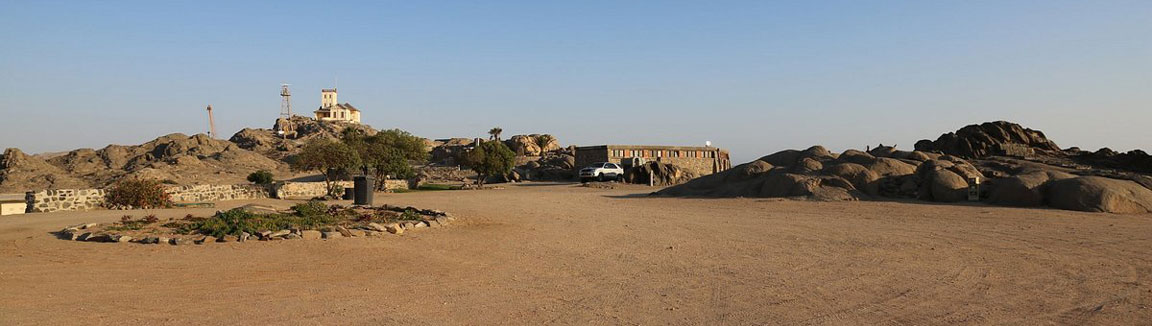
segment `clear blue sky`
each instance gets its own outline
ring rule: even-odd
[[[377,128],[400,128],[428,138],[481,136],[492,126],[502,126],[506,134],[550,132],[566,144],[619,143],[693,145],[709,140],[732,151],[735,161],[746,161],[777,150],[823,144],[834,150],[895,143],[903,148],[970,123],[1006,119],[1045,131],[1062,147],[1152,148],[1152,1],[439,1],[301,2],[0,1],[0,146],[39,152],[142,142],[171,132],[194,133],[207,131],[204,105],[212,104],[224,139],[245,126],[269,128],[279,112],[279,83],[293,83],[296,112],[309,112],[319,106],[319,90],[339,82],[340,100],[362,108],[365,122]]]

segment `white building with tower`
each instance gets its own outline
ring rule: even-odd
[[[337,97],[337,91],[334,87],[333,89],[322,89],[322,99],[320,108],[314,112],[316,120],[329,121],[341,121],[361,123],[360,110],[347,103],[339,103]]]

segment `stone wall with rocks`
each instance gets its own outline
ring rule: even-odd
[[[309,199],[324,196],[327,194],[326,184],[323,182],[285,182],[276,184],[273,191],[276,198],[285,199]],[[353,187],[354,183],[351,181],[334,181],[333,185],[340,188]]]
[[[87,210],[97,208],[102,206],[105,200],[105,191],[102,189],[58,189],[54,190],[44,190],[36,192],[27,192],[25,198],[28,205],[27,212],[46,212],[80,210]]]
[[[271,191],[269,186],[250,184],[240,184],[238,185],[190,185],[171,187],[166,189],[170,196],[172,201],[177,203],[204,202],[230,200],[269,198]]]
[[[290,199],[309,199],[327,195],[325,182],[285,182],[271,185],[240,184],[236,185],[188,185],[167,187],[166,191],[175,203],[190,203],[267,198]],[[25,199],[28,206],[27,212],[47,212],[96,209],[104,206],[106,192],[102,189],[57,189],[26,193]],[[412,188],[409,180],[385,180],[385,189],[392,190]],[[342,188],[355,186],[352,181],[335,181],[334,185]]]

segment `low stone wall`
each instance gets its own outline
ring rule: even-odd
[[[105,199],[105,191],[102,189],[58,189],[54,190],[46,190],[35,192],[29,192],[25,195],[28,206],[28,212],[46,212],[94,209],[103,206]]]
[[[286,182],[270,185],[241,184],[237,185],[195,185],[175,186],[166,188],[173,202],[182,203],[265,198],[294,199],[309,199],[326,195],[327,190],[324,182]],[[26,193],[25,199],[28,205],[27,212],[47,212],[95,209],[104,206],[106,192],[102,189],[58,189]],[[411,183],[407,180],[385,180],[386,190],[409,189]],[[354,186],[353,181],[335,181],[334,184],[342,188]]]
[[[185,202],[205,202],[227,200],[270,198],[270,187],[264,185],[244,184],[239,185],[188,185],[168,188],[166,191],[171,196],[171,200],[178,203]]]
[[[274,192],[276,198],[285,199],[309,199],[324,196],[327,194],[326,184],[323,182],[285,182],[276,184]],[[353,187],[353,181],[336,181],[332,183],[340,188]]]

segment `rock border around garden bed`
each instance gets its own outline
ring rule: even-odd
[[[303,239],[307,240],[370,237],[382,237],[386,235],[399,235],[428,228],[438,228],[446,226],[457,219],[444,212],[433,210],[421,210],[411,207],[401,208],[385,206],[380,209],[400,209],[417,211],[425,218],[418,220],[406,220],[384,223],[370,223],[348,227],[339,225],[326,227],[320,229],[295,229],[267,230],[252,234],[245,232],[238,235],[228,235],[221,237],[206,235],[164,236],[151,236],[143,237],[109,232],[101,229],[116,223],[88,223],[73,225],[54,233],[60,239],[86,242],[182,245],[256,241],[273,241]]]

